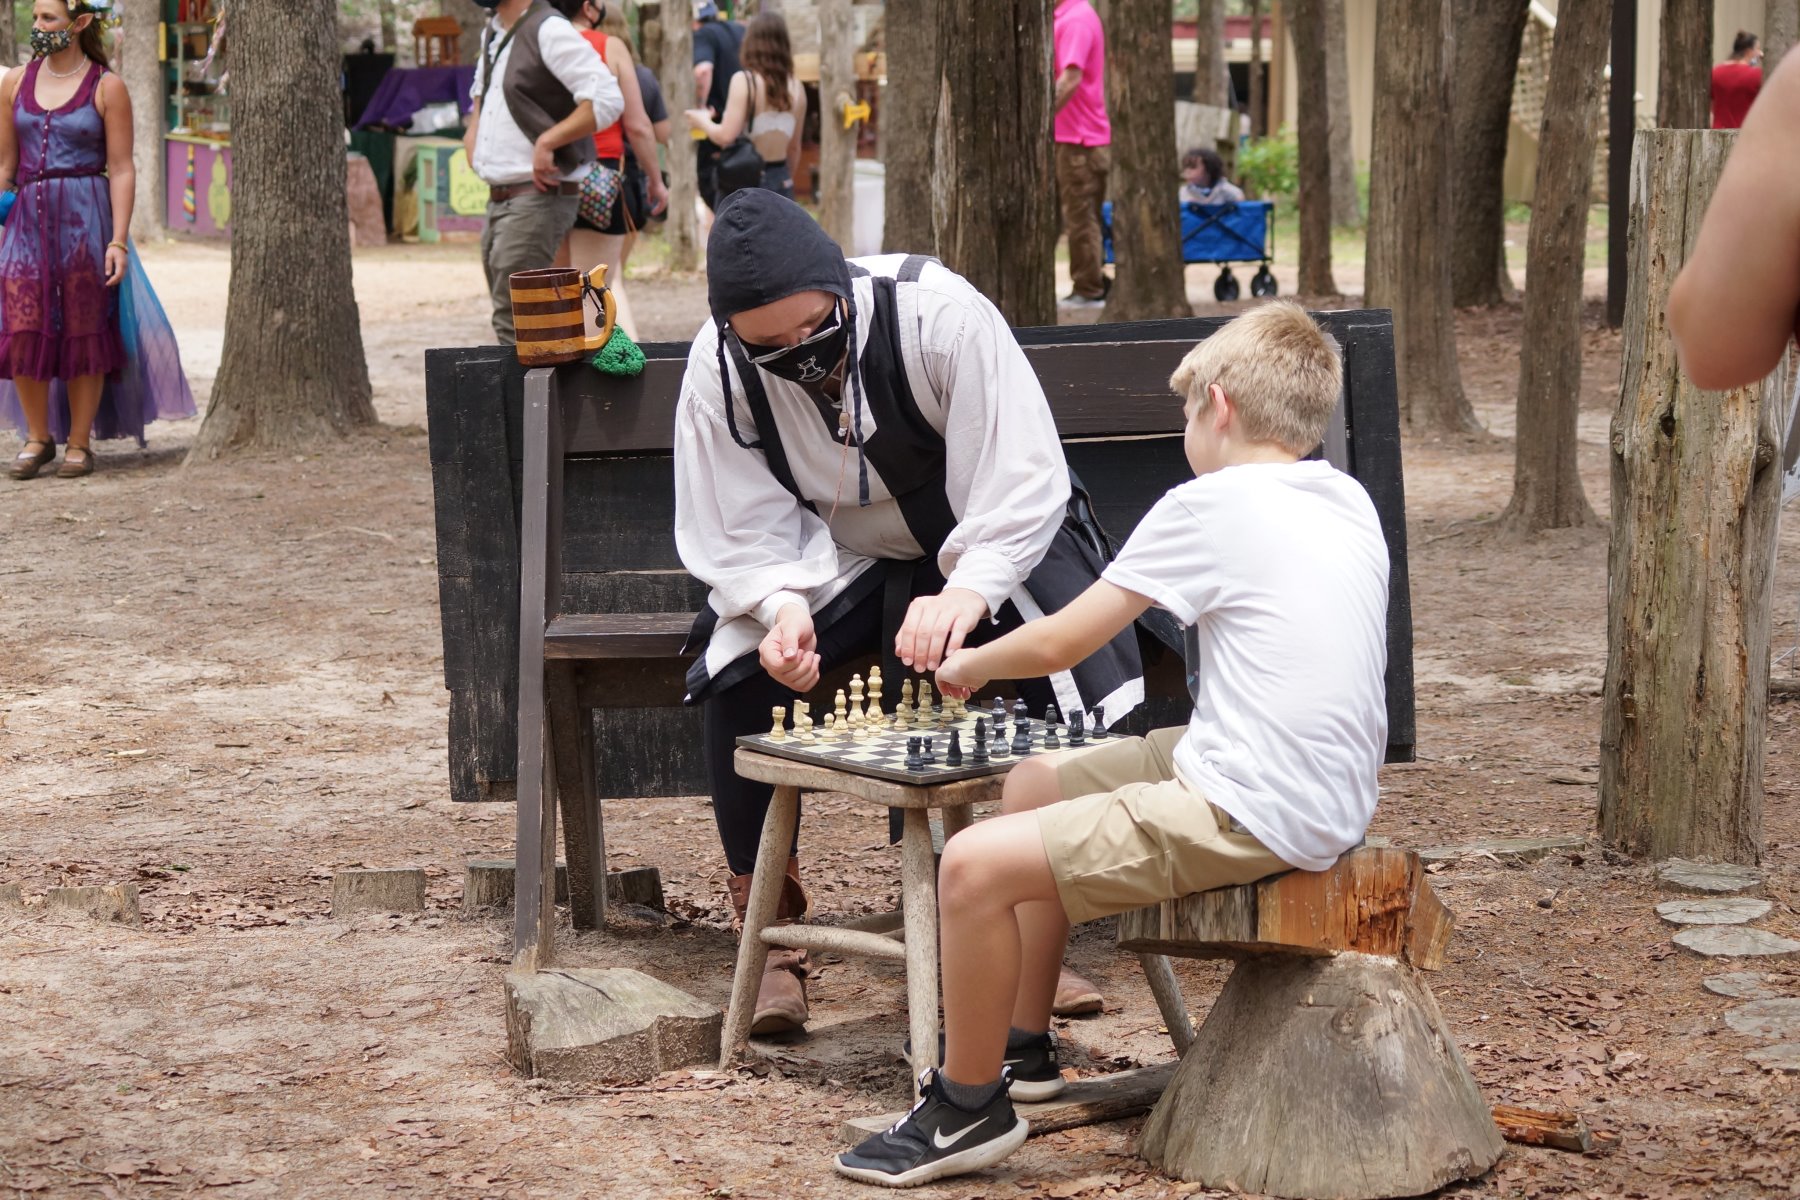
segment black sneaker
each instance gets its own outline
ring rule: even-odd
[[[921,1099],[900,1122],[836,1157],[834,1163],[838,1173],[863,1182],[890,1187],[911,1187],[946,1177],[980,1170],[999,1162],[1025,1142],[1029,1123],[1017,1116],[1004,1086],[985,1107],[972,1113],[956,1107],[944,1096],[936,1070],[921,1075]]]
[[[1067,1082],[1061,1074],[1055,1031],[1047,1031],[1024,1047],[1006,1050],[1003,1064],[1010,1081],[1009,1094],[1014,1101],[1035,1102],[1051,1099],[1066,1090]],[[945,1035],[940,1032],[938,1040],[940,1065],[945,1057]],[[910,1064],[911,1060],[910,1038],[903,1043],[903,1055]]]

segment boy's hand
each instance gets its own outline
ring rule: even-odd
[[[807,692],[817,685],[820,675],[821,658],[816,651],[816,636],[811,614],[805,607],[797,604],[788,604],[781,609],[776,622],[759,646],[759,659],[765,670],[778,682],[797,692]]]
[[[896,654],[908,667],[921,671],[936,671],[947,656],[960,649],[967,634],[987,615],[987,603],[978,593],[962,588],[947,588],[937,596],[921,596],[912,601],[903,625],[896,638]]]
[[[937,670],[936,679],[938,690],[944,695],[966,700],[989,681],[987,675],[975,668],[975,652],[971,650],[958,650],[950,655]]]

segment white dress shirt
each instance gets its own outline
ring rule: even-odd
[[[553,16],[538,25],[539,50],[544,63],[577,101],[591,102],[598,128],[603,129],[620,119],[625,103],[616,79],[595,50],[566,20]],[[502,84],[513,47],[509,41],[494,60],[491,73],[494,86],[491,102],[482,103],[471,167],[485,183],[498,187],[532,182],[533,141],[521,131],[507,105]],[[496,20],[489,21],[481,53],[499,45],[506,35]],[[471,95],[477,102],[483,98],[484,63],[478,59]],[[578,179],[589,169],[584,165],[564,175],[566,180]]]

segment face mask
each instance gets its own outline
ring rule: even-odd
[[[33,29],[30,33],[30,47],[34,57],[44,57],[65,50],[72,44],[73,34],[71,30],[48,31]]]
[[[835,306],[827,321],[800,343],[792,347],[765,347],[743,342],[746,353],[753,364],[779,377],[805,385],[813,385],[822,381],[838,366],[844,355],[848,328]]]
[[[472,0],[477,7],[490,11],[497,9],[504,0]]]

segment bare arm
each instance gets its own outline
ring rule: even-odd
[[[26,68],[18,67],[7,72],[0,84],[0,146],[0,185],[9,190],[15,186],[18,157],[17,135],[14,120],[14,101]]]
[[[1686,374],[1701,389],[1725,389],[1745,386],[1766,376],[1780,359],[1800,317],[1800,56],[1790,56],[1777,68],[1749,113],[1706,213],[1693,252],[1670,292],[1666,315]]]
[[[731,145],[744,132],[749,106],[749,74],[741,71],[732,80],[729,86],[726,111],[718,121],[712,120],[704,107],[688,110],[687,115],[692,125],[702,130],[712,142],[722,147]]]
[[[1152,604],[1149,598],[1100,579],[1060,611],[1032,621],[984,646],[960,650],[944,662],[938,673],[939,684],[968,693],[994,679],[1031,679],[1068,669],[1092,655],[1140,616]]]
[[[609,37],[607,44],[607,60],[617,79],[624,99],[624,112],[621,118],[624,133],[639,164],[646,164],[645,173],[650,212],[660,211],[667,202],[666,188],[662,183],[658,163],[655,133],[646,111],[639,81],[629,48],[621,38]]]
[[[96,106],[103,120],[112,215],[112,234],[105,256],[107,286],[115,286],[123,279],[127,264],[126,244],[135,202],[135,168],[133,158],[133,118],[129,94],[123,82],[115,75],[108,73],[101,78]]]
[[[1057,78],[1055,82],[1053,113],[1058,112],[1065,106],[1081,83],[1083,76],[1082,69],[1072,65],[1065,68]]]
[[[695,96],[700,104],[704,105],[706,97],[710,94],[714,72],[714,64],[709,62],[694,64],[693,68],[696,87]]]

